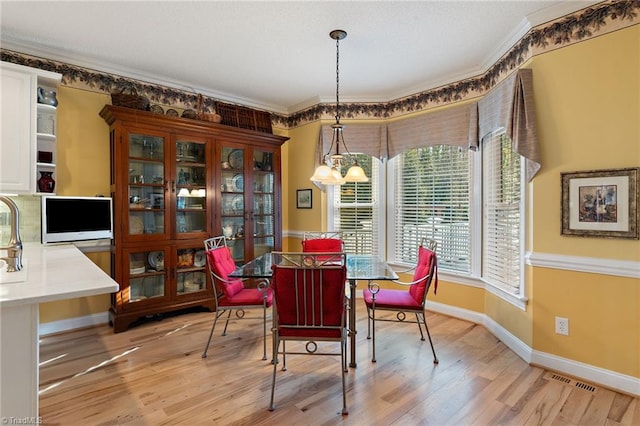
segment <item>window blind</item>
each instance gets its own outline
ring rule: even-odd
[[[394,229],[395,235],[394,254],[396,261],[410,264],[416,262],[417,247],[423,237],[434,239],[438,242],[438,262],[440,270],[447,270],[470,273],[471,245],[470,218],[470,189],[469,185],[471,173],[470,155],[468,149],[447,145],[437,145],[408,150],[401,155],[395,171],[395,183],[394,194],[395,216]]]
[[[342,231],[346,251],[353,253],[366,253],[383,255],[380,249],[380,238],[378,234],[379,210],[378,202],[375,196],[379,182],[379,161],[373,157],[365,154],[355,154],[359,163],[369,178],[369,182],[349,183],[333,187],[334,197],[333,215],[334,219],[334,230]]]
[[[521,245],[521,157],[513,150],[510,139],[503,133],[488,136],[483,142],[482,148],[483,174],[483,209],[484,213],[483,222],[483,278],[493,285],[513,295],[518,295],[520,291],[522,250]]]

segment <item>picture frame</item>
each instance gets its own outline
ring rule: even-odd
[[[562,214],[562,235],[589,237],[639,239],[638,226],[638,206],[639,202],[638,185],[638,176],[640,172],[640,168],[625,168],[604,170],[569,172],[561,172],[562,198],[561,204]]]
[[[312,189],[300,189],[296,191],[296,200],[298,209],[312,209]]]

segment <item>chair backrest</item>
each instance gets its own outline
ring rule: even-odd
[[[343,252],[344,245],[341,233],[334,231],[326,232],[308,231],[304,233],[302,243],[302,251],[311,253],[318,252]]]
[[[215,237],[205,240],[204,242],[208,268],[213,282],[217,290],[216,295],[221,291],[226,297],[231,298],[245,287],[243,283],[240,279],[230,279],[228,275],[236,269],[236,266],[229,248],[226,244],[226,238],[223,236],[219,237]]]
[[[273,252],[273,272],[271,285],[273,289],[276,301],[277,328],[286,328],[289,334],[304,336],[311,329],[325,329],[328,333],[325,337],[331,337],[331,333],[344,326],[346,269],[346,255],[342,253],[321,253],[317,254]]]
[[[436,254],[437,242],[434,240],[423,239],[418,249],[418,258],[415,269],[413,280],[415,284],[411,285],[409,289],[410,295],[419,303],[424,305],[428,291],[432,282],[434,282],[434,294],[437,289],[437,258]]]

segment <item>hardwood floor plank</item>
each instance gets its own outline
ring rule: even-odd
[[[213,320],[211,312],[189,313],[143,324],[115,335],[109,327],[102,326],[42,337],[41,346],[41,380],[40,413],[47,425],[314,425],[458,425],[591,424],[634,425],[640,423],[640,404],[636,398],[599,388],[595,394],[546,379],[546,370],[529,366],[482,326],[429,312],[428,321],[440,363],[435,366],[428,341],[421,341],[415,324],[380,323],[377,327],[377,363],[371,363],[371,341],[366,339],[366,318],[363,307],[358,306],[357,367],[346,374],[348,415],[342,416],[340,357],[287,356],[287,371],[281,371],[278,364],[274,412],[268,411],[273,365],[262,359],[262,330],[260,321],[237,321],[230,323],[225,337],[220,335],[224,325],[218,324],[207,359],[200,358]],[[266,340],[270,352],[271,336]]]

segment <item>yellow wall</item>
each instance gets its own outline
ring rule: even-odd
[[[62,86],[58,91],[58,123],[56,185],[56,193],[60,195],[93,196],[98,194],[109,196],[110,187],[109,176],[110,159],[108,126],[98,114],[102,107],[111,100],[109,96]],[[110,295],[94,296],[40,304],[40,322],[44,323],[106,312],[110,305]],[[110,252],[97,252],[85,254],[106,272],[110,275]]]
[[[533,252],[640,262],[640,241],[634,240],[570,237],[561,235],[560,172],[640,166],[640,25],[629,28],[535,57],[532,63],[539,135],[542,146],[542,170],[533,182]],[[535,267],[532,275],[530,308],[534,317],[532,333],[534,349],[640,378],[640,286],[637,279]],[[570,336],[562,336],[554,333],[555,315],[570,319]]]
[[[291,129],[287,135],[291,138],[284,144],[288,151],[290,163],[283,167],[283,180],[289,183],[284,196],[290,200],[287,204],[289,219],[282,227],[286,230],[313,230],[326,229],[326,208],[325,204],[326,198],[321,192],[309,179],[315,168],[315,151],[321,125],[319,121]],[[312,209],[296,209],[296,189],[312,189]],[[296,250],[301,247],[293,242],[285,241],[283,245],[289,249]]]

